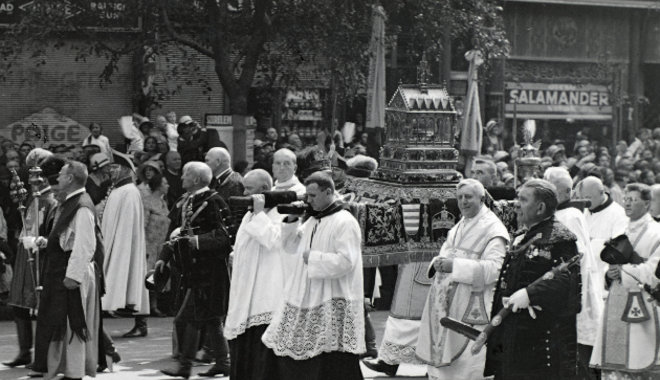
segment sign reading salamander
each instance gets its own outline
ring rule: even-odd
[[[581,119],[604,120],[611,119],[612,115],[609,92],[606,86],[589,84],[576,85],[571,84],[524,83],[507,82],[505,94],[505,109],[507,117],[513,117],[514,109],[518,117],[524,118],[547,119]]]

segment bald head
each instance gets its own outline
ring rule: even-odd
[[[600,179],[592,176],[588,176],[581,183],[581,196],[591,202],[589,209],[592,210],[606,202],[607,198],[607,194],[605,192],[605,187]]]
[[[573,181],[569,173],[565,168],[559,167],[550,167],[545,171],[543,179],[553,184],[557,189],[558,197],[558,201],[560,204],[570,200],[573,185]]]
[[[271,189],[273,185],[272,179],[268,172],[262,169],[255,169],[250,171],[245,175],[243,179],[244,191],[244,195],[249,195],[258,194],[262,193]]]
[[[205,157],[205,163],[212,169],[214,177],[218,175],[227,169],[231,167],[231,157],[227,149],[219,147],[215,147],[210,149],[207,153]]]

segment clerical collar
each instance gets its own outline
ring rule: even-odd
[[[68,200],[73,197],[79,194],[81,194],[85,192],[85,187],[78,189],[74,191],[68,195],[67,195],[65,200]]]
[[[285,181],[281,182],[280,182],[276,180],[275,183],[274,187],[279,190],[285,190],[290,188],[300,183],[299,179],[294,175],[289,179]]]
[[[318,212],[309,212],[310,216],[312,216],[317,220],[322,218],[333,214],[345,209],[347,207],[346,206],[343,202],[336,200],[335,201],[323,210]]]
[[[602,204],[596,207],[592,210],[589,211],[593,214],[594,214],[603,210],[613,203],[613,201],[609,194],[606,194],[607,198],[607,200]]]

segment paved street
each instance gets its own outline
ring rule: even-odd
[[[160,374],[159,369],[172,365],[171,352],[171,335],[172,318],[149,318],[149,335],[145,338],[128,339],[120,338],[121,334],[129,330],[133,323],[133,319],[105,319],[104,322],[108,331],[113,337],[123,360],[115,366],[114,373],[105,373],[96,377],[101,380],[118,380],[141,379],[157,380],[171,378]],[[2,321],[0,325],[0,361],[5,361],[13,359],[17,352],[14,323],[9,321]],[[402,365],[399,369],[397,378],[414,379],[420,379],[425,378],[426,368],[420,366]],[[23,368],[11,369],[0,366],[0,380],[21,379],[28,379],[27,370]],[[371,314],[377,333],[379,343],[382,338],[387,312],[379,311]],[[369,370],[363,366],[362,368],[365,379],[382,378],[387,376]],[[208,366],[193,367],[193,374],[206,370]],[[203,379],[194,374],[192,378]]]

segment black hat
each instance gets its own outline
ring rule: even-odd
[[[145,280],[145,284],[148,290],[155,291],[158,293],[161,293],[170,278],[170,268],[166,265],[162,267],[162,271],[150,270],[147,274]]]
[[[119,152],[115,150],[112,150],[113,159],[113,163],[126,167],[130,169],[134,172],[135,172],[135,167],[131,158],[129,155]]]
[[[645,261],[635,252],[635,251],[627,236],[625,235],[620,235],[606,242],[603,249],[600,254],[601,259],[606,263],[615,265],[632,264],[639,264]]]
[[[55,156],[52,156],[47,159],[41,164],[42,175],[48,182],[51,185],[57,184],[57,178],[62,168],[66,163],[65,160]]]

